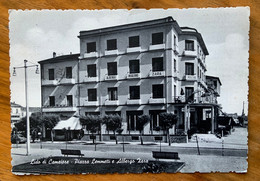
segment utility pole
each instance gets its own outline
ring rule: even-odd
[[[18,69],[23,68],[25,71],[25,94],[26,110],[26,121],[27,133],[26,152],[27,157],[30,153],[30,125],[29,114],[28,97],[28,86],[27,69],[29,67],[36,67],[36,69],[35,73],[38,74],[39,74],[39,72],[38,65],[30,65],[28,66],[27,64],[28,60],[24,60],[24,66],[18,67],[13,67],[13,76],[16,76],[16,69]]]
[[[30,128],[29,113],[28,98],[28,87],[27,72],[27,60],[24,60],[24,64],[25,76],[25,90],[26,106],[26,121],[27,125],[26,123],[27,127],[27,141],[26,146],[27,144],[27,150],[26,155],[28,156],[30,152]]]

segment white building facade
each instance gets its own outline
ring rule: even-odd
[[[58,113],[65,116],[70,116],[76,113],[80,115],[93,115],[118,114],[123,118],[122,128],[124,129],[123,134],[140,134],[136,129],[138,115],[146,114],[151,116],[151,122],[145,125],[144,133],[148,135],[162,134],[154,129],[160,125],[159,114],[163,112],[170,112],[176,114],[178,117],[177,125],[170,130],[171,135],[182,131],[186,134],[194,125],[197,129],[201,122],[205,121],[209,122],[210,126],[209,130],[204,130],[213,132],[216,127],[216,120],[218,105],[214,102],[209,102],[205,103],[205,93],[208,92],[205,75],[206,71],[206,58],[208,51],[201,35],[196,29],[185,27],[181,28],[175,20],[171,17],[161,19],[87,31],[81,31],[78,37],[80,40],[80,54],[56,57],[46,60],[40,61],[42,74],[42,109],[44,113]],[[210,110],[211,114],[209,121],[205,115],[205,110]]]

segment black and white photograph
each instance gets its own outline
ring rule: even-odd
[[[96,174],[119,173],[195,173],[227,172],[246,173],[248,166],[248,105],[249,25],[250,7],[234,7],[230,8],[153,9],[83,10],[9,10],[10,63],[11,117],[11,139],[12,173],[17,175],[40,174]]]

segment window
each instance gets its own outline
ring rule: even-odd
[[[153,58],[152,61],[152,71],[163,71],[163,57],[158,57],[160,58]]]
[[[55,107],[55,96],[49,96],[49,106],[53,107],[54,105]]]
[[[130,73],[140,73],[140,69],[139,60],[130,60],[129,63],[129,69]]]
[[[174,98],[178,98],[176,96],[177,91],[176,93],[177,89],[176,91],[176,85],[174,85]]]
[[[68,79],[72,78],[72,67],[66,67],[66,78]]]
[[[152,85],[152,88],[153,98],[163,98],[163,84],[159,84],[155,85]]]
[[[161,33],[153,33],[152,36],[152,45],[163,44],[163,32],[159,32]]]
[[[130,86],[129,89],[130,95],[130,99],[140,99],[140,86]]]
[[[127,111],[127,129],[129,130],[133,130],[131,131],[139,130],[137,129],[141,126],[140,125],[138,121],[138,116],[142,115],[143,113],[143,111]]]
[[[162,121],[161,121],[159,116],[161,112],[162,113],[166,111],[162,110],[150,110],[149,113],[151,117],[151,121],[152,123],[151,125],[154,131],[155,130],[157,129],[155,128],[159,126],[162,127]]]
[[[185,74],[188,75],[194,75],[194,64],[192,63],[185,63]]]
[[[88,101],[97,101],[97,90],[95,89],[88,89]]]
[[[185,50],[192,51],[194,51],[194,41],[190,40],[185,40]]]
[[[117,40],[115,39],[110,39],[112,40],[107,40],[107,50],[116,50],[117,48]]]
[[[117,88],[108,88],[108,99],[111,100],[118,100]]]
[[[49,74],[49,80],[54,80],[54,69],[50,69],[48,70]]]
[[[87,44],[87,53],[96,52],[96,42],[90,42],[88,43]]]
[[[108,75],[117,75],[117,63],[115,62],[109,62],[111,63],[107,63]]]
[[[16,109],[16,113],[18,113],[18,109]]]
[[[87,65],[87,69],[88,77],[96,77],[96,64],[90,64],[92,65]]]
[[[174,35],[174,46],[176,46],[176,35]]]
[[[139,41],[139,36],[131,36],[133,37],[129,37],[129,48],[135,47],[139,47],[140,46]]]
[[[197,45],[197,53],[199,56],[199,45]]]
[[[174,72],[178,71],[177,70],[176,63],[176,59],[174,59]]]
[[[67,98],[67,106],[73,106],[73,99],[72,95],[68,95],[66,96]]]
[[[194,93],[194,88],[192,87],[186,87],[185,90],[185,97],[187,101],[193,101],[194,100],[194,96],[193,91]]]

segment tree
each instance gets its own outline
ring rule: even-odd
[[[150,116],[146,115],[140,115],[142,116],[138,116],[137,122],[136,129],[139,130],[140,134],[140,137],[141,145],[143,145],[143,139],[142,135],[143,137],[143,132],[145,131],[143,131],[145,124],[148,124],[146,123],[150,122]]]
[[[116,131],[121,128],[122,124],[122,118],[117,114],[115,115],[105,115],[103,118],[103,120],[105,124],[108,131],[113,131],[116,143],[117,145],[118,143],[116,135]]]
[[[30,125],[30,134],[32,134],[32,132],[36,132],[36,133],[40,131],[41,129],[41,113],[34,113],[29,117]],[[18,132],[22,132],[25,137],[26,137],[27,133],[27,126],[26,121],[27,123],[26,117],[23,117],[22,120],[16,123],[15,122],[15,126]]]
[[[168,137],[169,145],[170,146],[171,144],[169,132],[169,129],[173,127],[172,126],[176,124],[177,122],[177,116],[171,113],[169,113],[163,112],[165,113],[160,113],[159,116],[160,122],[161,120],[162,129],[165,130],[167,135],[166,139],[166,141]]]
[[[92,132],[93,145],[94,143],[94,139],[95,141],[94,135],[97,131],[101,131],[101,127],[102,121],[101,117],[96,115],[88,115],[84,117],[81,117],[80,120],[81,124],[85,126],[86,130],[90,132],[91,134]]]

